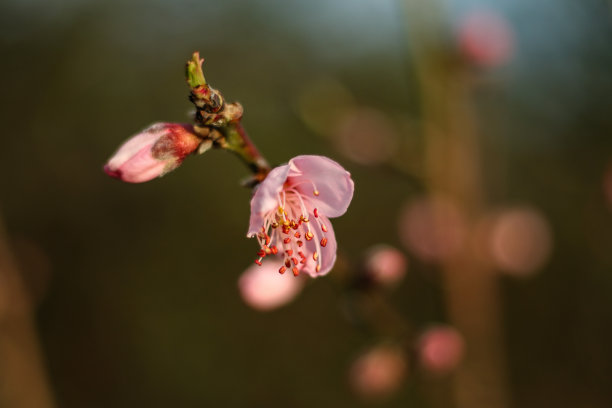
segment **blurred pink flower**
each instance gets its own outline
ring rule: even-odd
[[[349,173],[336,162],[326,157],[305,155],[292,158],[288,164],[274,168],[257,188],[251,202],[251,213],[248,237],[257,237],[261,248],[255,262],[260,265],[265,256],[281,252],[284,258],[284,264],[278,269],[281,274],[290,268],[296,277],[302,270],[314,277],[328,273],[335,263],[337,246],[334,232],[328,217],[337,217],[345,213],[353,197],[354,185]]]
[[[492,11],[480,11],[473,12],[465,17],[460,23],[458,30],[458,37],[459,47],[464,56],[473,63],[478,65],[490,67],[498,66],[507,62],[512,56],[514,49],[514,34],[512,29],[505,18],[501,15]]]
[[[428,328],[421,336],[418,343],[418,352],[421,364],[426,370],[432,373],[440,375],[447,374],[456,368],[463,358],[464,352],[464,340],[460,333],[452,327],[443,325]]]
[[[390,246],[384,245],[377,245],[369,250],[366,256],[366,270],[369,276],[377,283],[386,286],[392,286],[398,283],[405,275],[408,261],[405,255],[400,251]]]
[[[390,346],[379,346],[372,349],[358,358],[351,367],[349,374],[350,383],[355,392],[365,397],[381,397],[389,394],[397,390],[401,385],[406,375],[407,368],[406,357],[402,351],[398,348]]]
[[[135,183],[144,182],[163,175],[179,166],[186,156],[194,152],[199,146],[202,140],[194,134],[192,126],[172,123],[159,123],[153,125],[127,140],[115,153],[104,167],[104,171],[110,176],[126,182]]]
[[[423,197],[407,204],[401,212],[399,222],[399,235],[403,245],[421,259],[427,261],[440,262],[456,254],[464,246],[468,233],[468,226],[464,215],[454,202],[442,196],[433,196],[431,197]]]
[[[282,260],[278,258],[274,258],[260,268],[256,264],[250,267],[239,277],[238,284],[241,295],[246,304],[257,310],[265,311],[274,309],[284,305],[291,301],[299,294],[303,287],[305,282],[302,278],[296,279],[287,275],[285,276],[274,273],[278,268],[282,266]]]
[[[490,254],[495,265],[505,272],[516,276],[526,276],[537,272],[547,261],[551,253],[553,245],[552,233],[548,221],[538,210],[528,207],[516,207],[500,212],[493,220],[491,224],[489,246]]]

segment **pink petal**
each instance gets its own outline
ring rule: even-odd
[[[136,183],[145,182],[153,179],[159,176],[163,173],[167,163],[153,158],[150,147],[144,147],[127,161],[114,170],[117,174],[118,178],[125,182]]]
[[[126,141],[115,153],[104,167],[104,171],[109,175],[126,182],[138,183],[147,181],[160,176],[177,167],[187,155],[193,153],[201,143],[201,139],[193,133],[193,126],[171,123],[159,123],[151,126]]]
[[[251,200],[251,213],[247,237],[250,237],[259,232],[264,223],[264,219],[267,213],[275,209],[278,205],[278,197],[287,178],[289,171],[289,165],[285,165],[274,168],[264,180],[257,188]]]
[[[310,241],[305,242],[306,251],[305,253],[309,260],[302,270],[303,272],[307,273],[312,277],[323,276],[330,272],[335,263],[337,255],[337,243],[334,231],[331,222],[325,216],[319,216],[320,221],[327,227],[327,232],[323,233],[315,221],[310,221],[311,225],[311,230],[315,237]],[[321,268],[319,272],[316,272],[316,268],[317,262],[314,261],[312,257],[316,251],[317,243],[319,244],[320,252]],[[325,247],[320,247],[320,242],[323,237],[327,238],[327,243]]]
[[[291,273],[279,274],[278,270],[282,265],[282,261],[278,258],[268,260],[261,266],[253,265],[244,272],[239,279],[238,284],[241,295],[243,299],[247,304],[255,309],[264,311],[274,309],[284,305],[294,299],[302,289],[305,283],[304,279],[300,277],[296,278]]]
[[[329,217],[337,217],[345,213],[351,201],[354,190],[354,184],[349,173],[344,168],[334,161],[326,157],[313,155],[305,155],[295,157],[288,162],[291,169],[289,176],[290,184],[303,194],[313,207],[318,209],[321,213]],[[314,185],[317,189],[320,195],[314,196]]]

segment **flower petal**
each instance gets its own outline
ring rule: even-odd
[[[344,168],[334,161],[326,157],[314,155],[302,155],[294,158],[289,161],[290,170],[289,177],[290,184],[297,190],[316,208],[322,213],[329,217],[337,217],[345,213],[351,201],[354,190],[354,183],[349,174]],[[314,196],[315,185],[319,194]]]
[[[285,165],[274,168],[264,180],[257,188],[251,200],[251,213],[248,233],[246,237],[250,237],[259,232],[264,223],[264,219],[266,215],[277,207],[278,203],[278,196],[281,191],[289,173],[289,165]]]
[[[322,276],[327,274],[333,267],[335,263],[337,254],[337,243],[334,231],[330,221],[325,216],[319,216],[320,221],[326,226],[327,232],[323,233],[315,222],[311,221],[311,230],[315,237],[310,241],[306,241],[305,245],[308,261],[302,270],[303,272],[307,273],[312,277]],[[314,261],[312,257],[317,248],[317,243],[320,248],[321,269],[317,273],[316,268],[317,262]],[[321,247],[320,243],[324,236],[327,240],[326,247]]]
[[[271,310],[282,306],[292,301],[300,292],[304,286],[305,280],[301,278],[294,277],[291,273],[279,274],[278,270],[283,264],[282,259],[276,258],[270,259],[261,266],[253,265],[244,272],[239,279],[238,284],[242,297],[246,304],[258,310],[265,311]]]

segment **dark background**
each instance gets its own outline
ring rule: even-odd
[[[194,50],[202,53],[206,78],[230,100],[240,101],[245,109],[243,124],[268,160],[278,165],[299,154],[323,154],[335,159],[351,172],[357,189],[348,213],[334,222],[342,258],[356,266],[366,248],[381,242],[400,247],[397,220],[403,205],[426,189],[421,163],[418,94],[409,24],[405,4],[388,0],[329,1],[73,1],[6,0],[0,5],[1,101],[0,194],[3,216],[17,256],[38,301],[38,328],[51,382],[60,407],[209,406],[287,406],[292,407],[431,406],[416,372],[396,394],[376,402],[361,401],[348,387],[347,370],[356,355],[379,339],[356,329],[344,317],[339,293],[331,276],[313,281],[293,304],[265,314],[251,309],[242,302],[235,281],[252,261],[258,245],[246,238],[250,193],[238,183],[248,172],[231,154],[218,150],[187,160],[179,170],[161,179],[138,185],[123,184],[107,177],[101,167],[123,140],[155,121],[189,122],[191,116],[182,66]],[[501,276],[501,298],[512,406],[605,407],[612,406],[612,220],[603,182],[611,156],[612,32],[610,3],[602,1],[499,1],[448,1],[439,11],[445,25],[443,54],[455,56],[454,28],[464,13],[483,7],[502,14],[514,31],[515,49],[510,62],[493,69],[475,69],[474,103],[483,144],[486,193],[492,205],[523,203],[540,210],[552,230],[553,251],[545,266],[529,279]],[[331,116],[341,101],[381,112],[399,137],[392,163],[367,165],[347,153],[312,117],[303,100],[315,84],[331,91],[319,100],[322,117]],[[433,266],[407,254],[411,260],[409,274],[390,300],[416,327],[446,319],[442,290]],[[434,2],[421,1],[424,10]]]

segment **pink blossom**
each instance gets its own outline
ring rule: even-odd
[[[453,327],[442,325],[438,325],[428,329],[421,335],[418,346],[418,350],[422,366],[431,373],[440,375],[448,373],[455,369],[462,359],[464,354],[464,340],[460,333]]]
[[[244,272],[239,279],[238,284],[241,295],[246,304],[257,310],[265,311],[274,309],[284,305],[294,299],[302,289],[305,282],[303,278],[295,279],[287,275],[283,276],[272,272],[279,269],[283,263],[282,259],[277,258],[268,262],[260,268],[256,265],[253,265]]]
[[[377,283],[386,286],[394,286],[403,278],[406,273],[407,265],[407,258],[402,252],[390,246],[384,245],[377,245],[369,250],[366,257],[366,270],[369,276]]]
[[[356,392],[365,397],[381,397],[389,394],[398,389],[401,385],[406,375],[407,367],[405,354],[398,348],[390,346],[379,346],[372,349],[358,358],[351,367],[350,372],[350,382],[352,387]]]
[[[159,123],[153,125],[127,140],[115,153],[104,167],[104,171],[110,176],[126,182],[135,183],[145,182],[163,175],[179,166],[186,156],[194,152],[203,140],[193,134],[193,126],[170,123]]]
[[[515,43],[514,34],[513,30],[506,19],[501,15],[492,11],[487,11],[482,10],[475,11],[468,15],[462,20],[458,29],[458,36],[459,48],[467,59],[477,65],[488,67],[494,67],[499,66],[507,62],[513,55]]]
[[[260,265],[263,257],[281,252],[285,263],[278,269],[281,274],[290,268],[296,276],[302,271],[314,277],[327,274],[335,264],[337,245],[333,229],[328,217],[337,217],[345,213],[353,196],[354,184],[348,172],[337,163],[327,157],[307,155],[294,157],[287,164],[274,168],[256,190],[251,202],[251,215],[247,237],[257,237],[261,248],[255,262]]]

